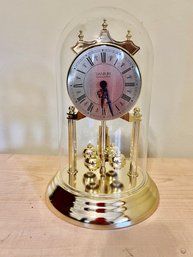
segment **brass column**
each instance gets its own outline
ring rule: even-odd
[[[75,107],[74,106],[70,106],[69,108],[68,117],[68,144],[69,162],[69,167],[68,171],[69,175],[69,185],[73,187],[77,186],[76,185],[76,178],[77,168],[76,155],[77,151],[76,134],[76,121],[75,117],[76,117],[75,111]]]
[[[134,108],[134,112],[131,118],[131,120],[133,123],[132,131],[132,135],[130,149],[130,166],[128,174],[131,180],[131,184],[134,186],[136,182],[136,179],[138,175],[138,160],[139,142],[140,126],[141,118],[140,109],[138,108]]]

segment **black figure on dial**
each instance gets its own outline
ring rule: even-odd
[[[119,47],[109,44],[99,44],[86,49],[77,56],[73,62],[68,72],[67,83],[68,92],[71,99],[76,108],[83,114],[88,117],[99,120],[111,120],[120,117],[130,110],[135,104],[139,96],[141,88],[141,77],[139,69],[136,63],[129,53],[125,50]]]

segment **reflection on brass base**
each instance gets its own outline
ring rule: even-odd
[[[109,194],[93,194],[77,190],[62,182],[61,172],[59,172],[49,184],[46,196],[48,206],[56,215],[65,220],[76,225],[88,228],[97,229],[114,229],[126,227],[139,223],[149,217],[157,208],[159,201],[159,194],[156,186],[152,179],[146,174],[145,175],[143,183],[139,186],[126,191]]]

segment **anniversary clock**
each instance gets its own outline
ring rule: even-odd
[[[60,163],[58,172],[49,184],[46,195],[48,205],[53,212],[65,220],[77,225],[97,229],[110,229],[126,227],[137,223],[147,218],[156,210],[159,200],[159,195],[156,185],[147,173],[147,136],[149,111],[152,57],[151,43],[147,34],[141,23],[130,15],[118,9],[103,8],[89,12],[67,26],[62,34],[58,50],[58,64],[57,68],[58,80],[59,123],[61,136],[60,141]]]

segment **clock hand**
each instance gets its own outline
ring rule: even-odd
[[[105,96],[104,92],[105,93],[101,88],[97,93],[97,94],[100,99],[101,107],[102,111],[102,115],[105,115],[104,102]]]
[[[107,101],[107,103],[108,105],[112,116],[114,116],[112,108],[111,101],[109,97],[108,90],[106,95]]]
[[[105,81],[101,81],[100,84],[100,86],[102,90],[102,93],[101,106],[103,110],[104,98],[108,99],[107,100],[107,103],[108,105],[112,116],[114,116],[113,112],[110,98],[108,93],[107,86],[107,82]],[[103,99],[103,104],[102,102]]]
[[[106,95],[106,91],[105,90],[107,85],[106,81],[102,81],[100,82],[101,92],[101,102],[102,114],[104,115],[105,114],[104,107],[104,99],[106,98],[105,93]]]
[[[104,100],[105,96],[104,98],[104,92],[102,92],[101,101],[102,114],[104,114]]]

